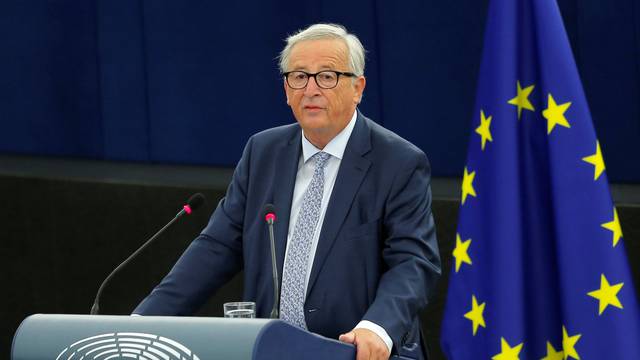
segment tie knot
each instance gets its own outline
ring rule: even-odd
[[[324,168],[327,163],[328,159],[332,156],[331,155],[325,152],[320,151],[313,156],[315,163],[316,168]]]

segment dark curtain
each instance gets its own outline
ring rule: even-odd
[[[234,166],[248,137],[259,130],[295,121],[285,103],[276,58],[287,34],[316,22],[338,22],[359,36],[368,50],[366,75],[368,80],[361,111],[421,147],[429,155],[435,176],[459,176],[464,166],[467,140],[470,135],[476,80],[482,46],[487,0],[446,1],[412,0],[395,2],[367,0],[341,1],[245,1],[37,0],[11,0],[0,3],[0,152],[147,162]],[[619,182],[640,182],[640,162],[630,160],[640,153],[640,3],[636,0],[559,0],[560,5],[602,147],[610,179]]]

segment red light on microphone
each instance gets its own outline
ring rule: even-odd
[[[269,223],[272,223],[276,221],[276,217],[275,213],[269,213],[265,215],[265,221]]]

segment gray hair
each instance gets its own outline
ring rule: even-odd
[[[279,65],[281,73],[286,72],[289,61],[289,56],[294,45],[302,41],[326,39],[341,39],[346,45],[348,50],[350,71],[359,76],[364,75],[365,61],[365,50],[359,39],[353,34],[348,33],[344,26],[333,24],[324,24],[315,24],[290,36],[286,40],[286,45],[279,55]]]

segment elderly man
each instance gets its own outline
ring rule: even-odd
[[[363,116],[357,109],[365,88],[364,50],[359,40],[339,25],[316,24],[288,38],[279,60],[286,98],[298,123],[267,130],[250,137],[226,194],[213,214],[208,225],[189,247],[171,271],[134,312],[140,314],[180,315],[193,313],[215,291],[240,270],[244,269],[244,300],[257,302],[257,317],[268,317],[274,302],[268,232],[260,215],[266,203],[275,204],[279,217],[275,230],[278,271],[282,274],[280,318],[309,331],[357,345],[357,359],[386,359],[393,355],[425,360],[426,352],[418,314],[426,305],[440,274],[440,262],[431,210],[430,167],[425,154],[410,143]]]

